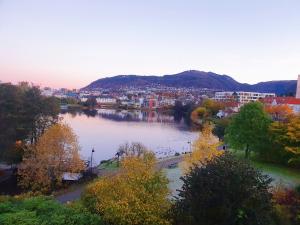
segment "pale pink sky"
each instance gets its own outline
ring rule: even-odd
[[[238,81],[252,83],[269,80],[296,79],[300,69],[300,46],[299,42],[300,32],[300,2],[296,0],[256,0],[250,1],[230,0],[226,1],[188,0],[155,0],[151,1],[129,0],[91,0],[87,1],[79,0],[28,0],[24,1],[12,0],[0,0],[0,80],[7,82],[27,81],[46,86],[57,87],[80,88],[101,77],[123,74],[158,75],[171,74],[192,69],[207,71],[230,75]]]

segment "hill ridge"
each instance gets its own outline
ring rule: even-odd
[[[118,75],[110,77],[101,78],[91,83],[82,89],[84,90],[104,88],[109,89],[118,89],[126,87],[134,87],[138,88],[153,87],[157,86],[164,87],[189,88],[203,88],[230,91],[247,91],[268,92],[272,92],[280,95],[295,94],[296,88],[296,80],[277,80],[260,82],[255,84],[240,83],[228,75],[224,74],[221,75],[213,72],[207,72],[195,70],[189,70],[174,74],[169,74],[161,76],[151,75],[146,76],[133,74],[127,75]]]

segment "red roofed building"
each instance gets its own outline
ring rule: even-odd
[[[286,105],[290,107],[293,111],[295,113],[300,113],[300,99],[293,97],[269,97],[260,100],[263,104],[275,106],[276,105]]]

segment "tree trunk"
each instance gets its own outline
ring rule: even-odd
[[[245,158],[248,159],[249,157],[249,144],[246,144],[245,154]]]

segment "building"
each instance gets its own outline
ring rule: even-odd
[[[241,91],[235,92],[231,92],[227,91],[229,92],[216,92],[215,95],[214,99],[217,101],[221,101],[228,102],[234,101],[239,103],[241,104],[245,104],[251,102],[256,101],[263,98],[270,97],[274,97],[276,96],[275,93],[268,93],[250,92],[245,92]]]
[[[294,113],[300,113],[300,99],[298,99],[294,97],[271,97],[267,98],[261,99],[261,102],[265,104],[266,105],[276,106],[277,105],[286,105],[292,109]]]
[[[101,105],[102,104],[112,105],[117,103],[117,100],[115,98],[108,96],[103,96],[101,97],[97,97],[96,99],[97,103]]]
[[[300,99],[300,75],[298,75],[297,87],[296,92],[296,98],[299,99]]]

